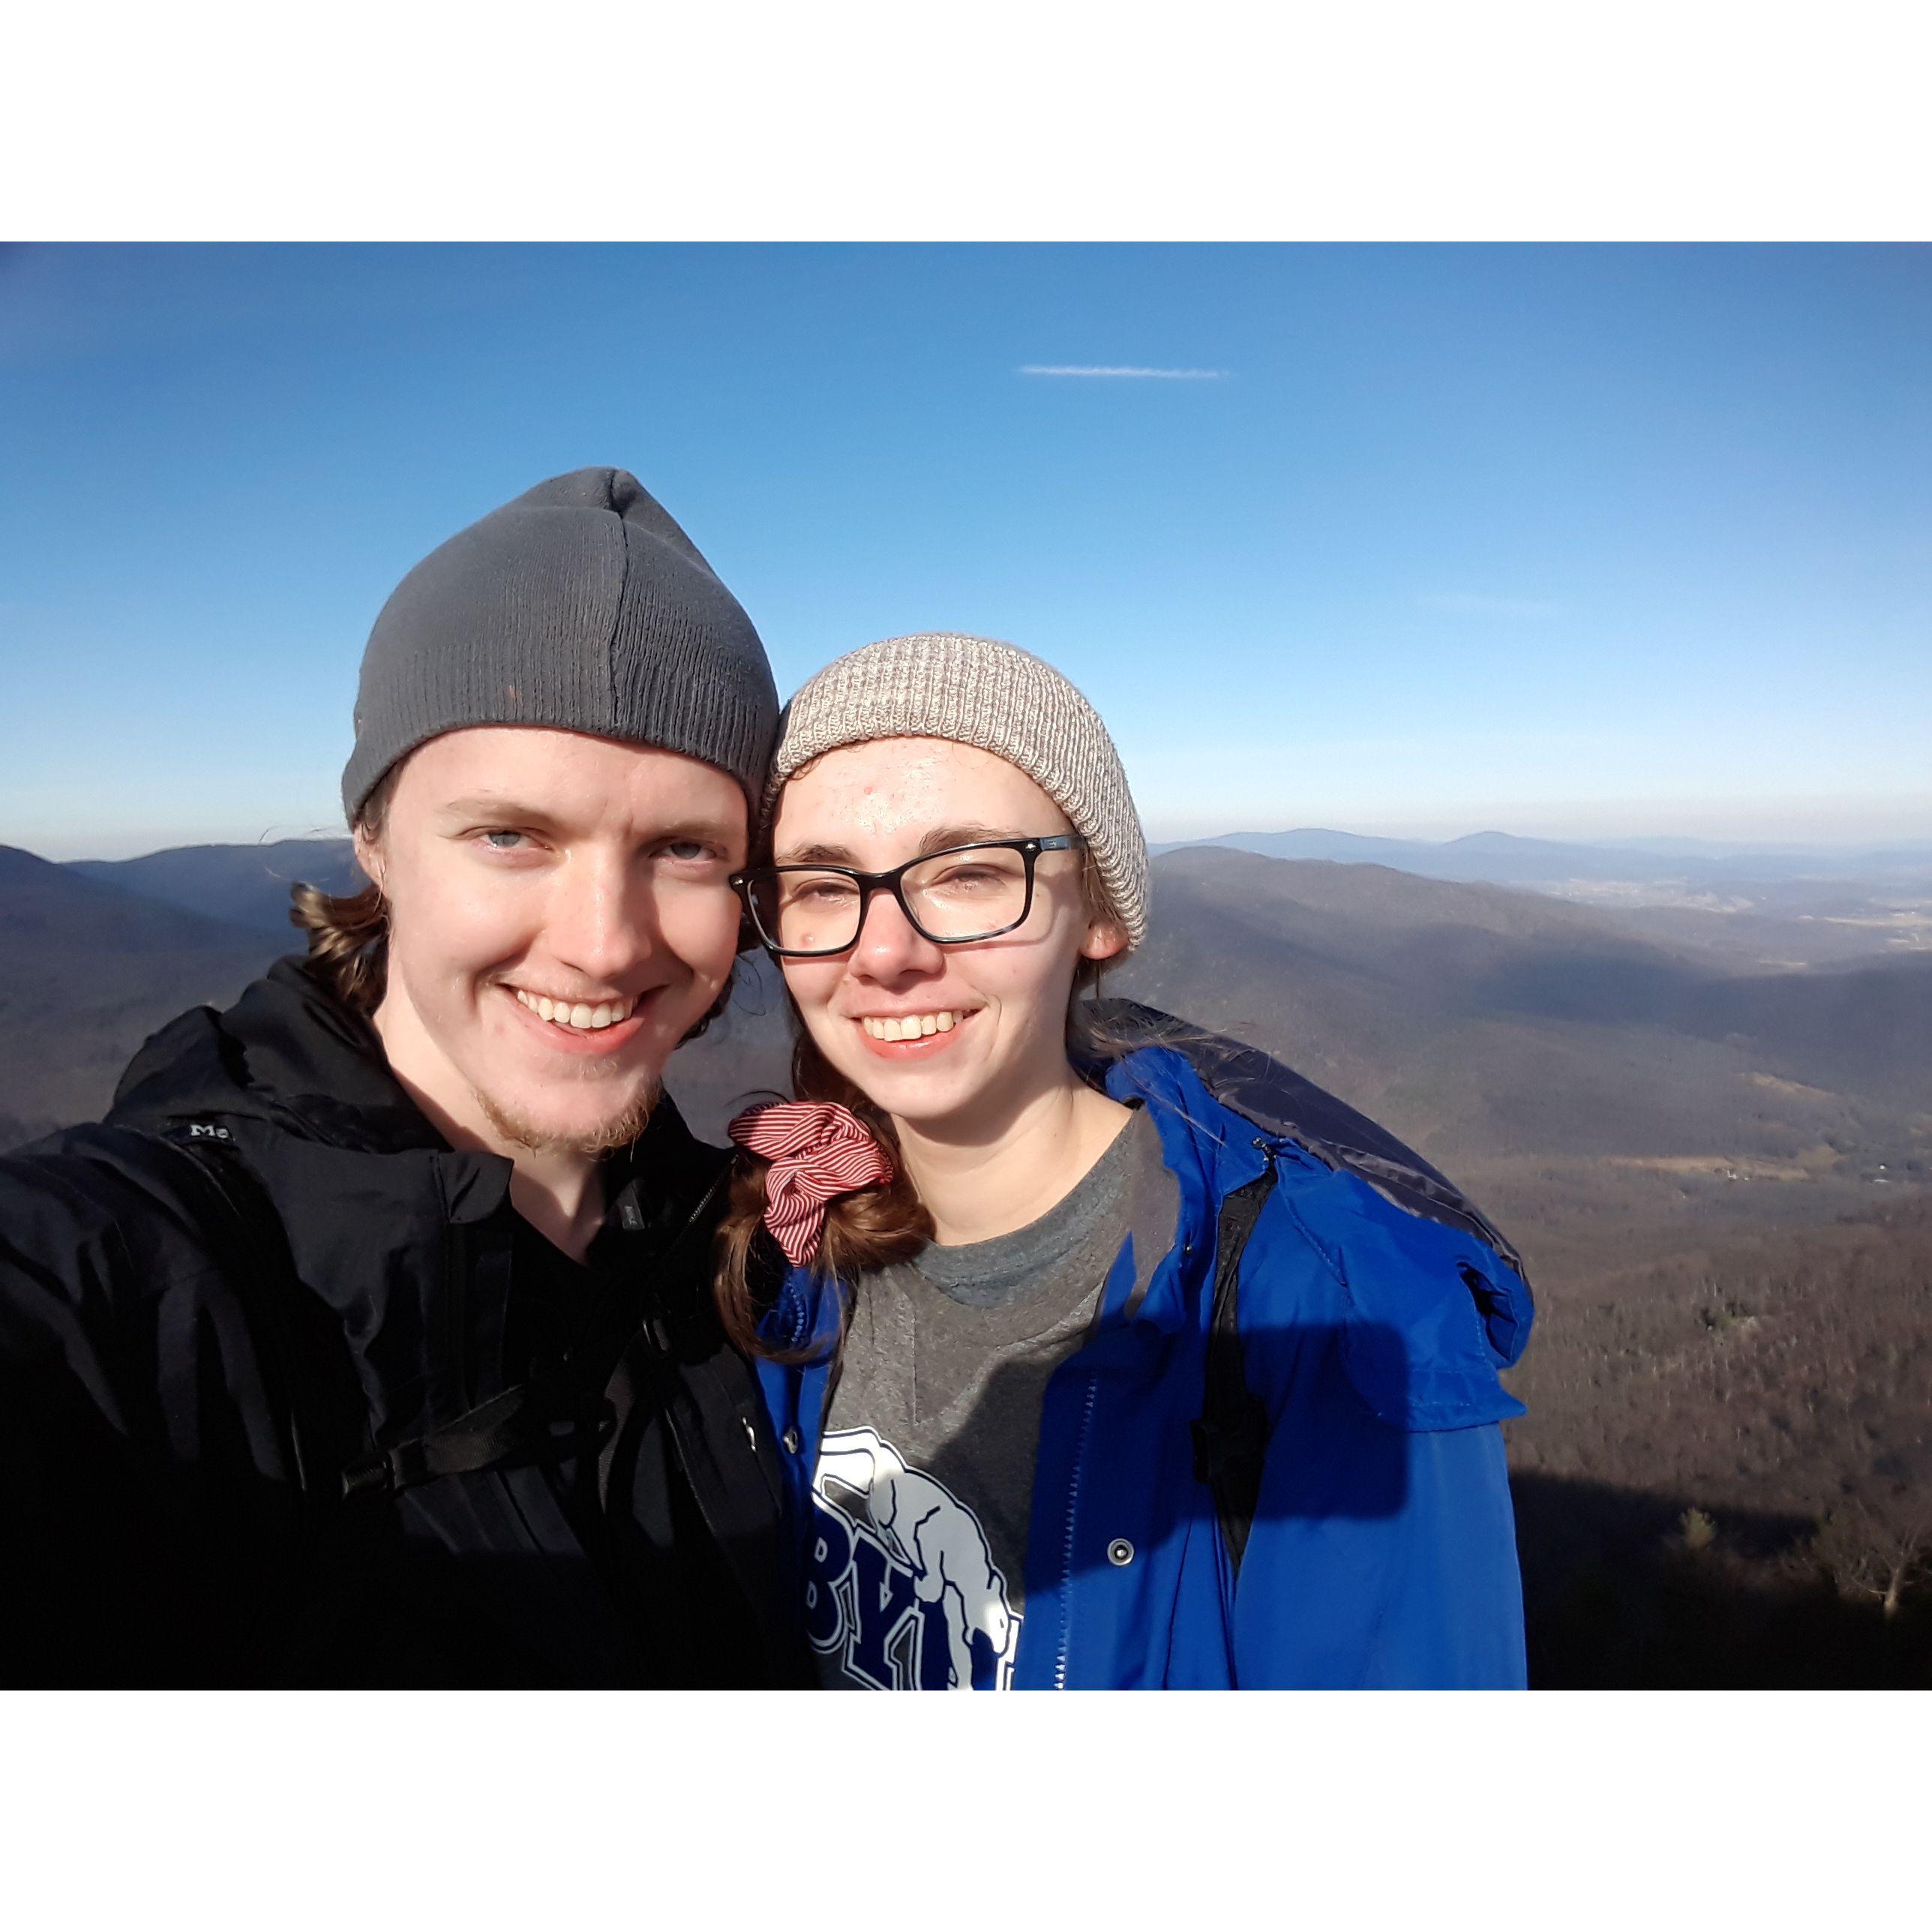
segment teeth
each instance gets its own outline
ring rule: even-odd
[[[963,1015],[951,1011],[886,1018],[863,1017],[860,1022],[869,1036],[883,1041],[908,1040],[952,1030]]]
[[[602,1030],[627,1018],[635,1005],[634,999],[595,1004],[554,1000],[547,996],[531,994],[519,987],[512,988],[519,1002],[548,1022],[577,1030]]]

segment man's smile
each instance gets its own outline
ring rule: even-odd
[[[511,995],[515,1004],[515,1024],[529,1030],[532,1037],[550,1050],[577,1057],[612,1057],[639,1036],[655,1006],[654,995],[662,989],[656,988],[642,994],[594,1003],[554,998],[499,982],[500,989]]]
[[[581,1030],[602,1030],[630,1017],[640,996],[616,996],[593,1001],[538,994],[522,986],[508,986],[520,1003],[545,1021]]]

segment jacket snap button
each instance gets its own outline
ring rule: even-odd
[[[799,1451],[801,1443],[800,1432],[794,1426],[786,1429],[782,1438],[783,1446],[788,1453],[796,1454]]]
[[[1116,1567],[1125,1567],[1132,1562],[1135,1553],[1133,1544],[1125,1539],[1115,1539],[1108,1545],[1107,1554],[1109,1562]]]

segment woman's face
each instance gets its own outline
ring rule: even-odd
[[[1040,855],[1031,911],[1019,928],[987,940],[941,946],[920,934],[887,892],[873,895],[856,944],[835,957],[782,961],[787,985],[816,1044],[832,1066],[894,1118],[938,1136],[994,1138],[1031,1100],[1066,1082],[1065,1015],[1079,959],[1112,956],[1125,942],[1111,923],[1090,922],[1080,885],[1085,855],[1076,850]],[[826,753],[786,784],[774,825],[774,863],[841,865],[873,873],[889,871],[922,854],[980,840],[1064,834],[1070,822],[1031,778],[995,754],[946,740],[880,740]],[[931,1018],[934,1030],[895,1040],[880,1036]]]

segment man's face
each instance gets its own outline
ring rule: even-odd
[[[735,780],[710,765],[665,751],[542,728],[477,728],[441,735],[411,754],[398,776],[380,835],[358,850],[390,904],[387,986],[375,1020],[394,1070],[442,1125],[509,1154],[520,1148],[593,1152],[634,1139],[650,1113],[668,1055],[716,1000],[733,964],[740,909],[727,879],[746,860],[746,799]]]

